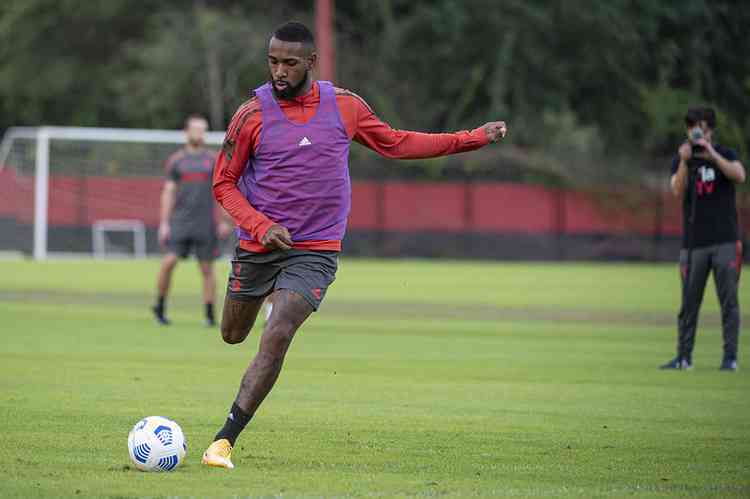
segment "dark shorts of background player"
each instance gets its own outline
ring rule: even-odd
[[[313,251],[292,249],[287,251],[277,250],[266,253],[254,253],[245,251],[238,247],[235,251],[235,257],[232,261],[227,293],[232,300],[247,301],[266,296],[279,289],[285,289],[293,291],[304,297],[317,312],[328,288],[334,282],[338,264],[338,252],[328,251]]]
[[[193,251],[198,261],[211,261],[216,259],[219,255],[219,246],[217,238],[208,236],[202,236],[198,237],[189,235],[180,235],[169,240],[167,244],[167,249],[181,258],[187,258]]]

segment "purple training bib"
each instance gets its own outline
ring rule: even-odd
[[[255,155],[251,157],[237,186],[255,209],[288,229],[294,242],[343,240],[351,204],[351,186],[348,167],[350,142],[337,107],[334,87],[330,82],[318,81],[320,102],[313,118],[304,124],[295,124],[286,117],[275,98],[269,82],[254,91],[261,104],[262,126]],[[239,239],[253,241],[253,237],[244,230],[238,229]]]

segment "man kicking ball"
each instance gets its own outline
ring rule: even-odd
[[[268,61],[271,81],[256,89],[253,97],[238,109],[229,127],[214,172],[214,196],[238,225],[240,241],[232,265],[221,325],[223,340],[231,344],[241,343],[249,334],[266,296],[273,293],[273,309],[263,331],[258,352],[246,370],[226,422],[204,454],[202,463],[232,469],[231,449],[277,380],[287,351],[298,328],[318,308],[335,277],[338,257],[349,214],[351,190],[348,168],[349,145],[353,139],[388,158],[410,159],[436,157],[478,149],[505,136],[507,126],[501,121],[488,123],[474,130],[454,133],[432,134],[395,130],[377,118],[369,106],[357,95],[326,82],[313,80],[311,72],[317,59],[312,32],[302,24],[291,22],[278,27],[269,41]]]

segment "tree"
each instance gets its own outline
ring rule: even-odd
[[[501,115],[513,123],[509,141],[532,156],[546,155],[552,164],[589,162],[601,169],[601,157],[666,154],[681,131],[680,115],[687,104],[713,103],[720,111],[722,140],[747,151],[750,141],[750,40],[744,34],[750,15],[740,2],[688,0],[679,3],[644,0],[581,1],[547,0],[508,0],[500,4],[492,0],[354,0],[337,3],[338,83],[359,92],[383,118],[395,126],[434,130],[466,128]],[[180,127],[186,113],[199,112],[208,116],[214,129],[221,129],[252,88],[266,79],[265,46],[273,26],[289,18],[311,21],[310,1],[238,0],[143,0],[135,10],[129,1],[86,2],[82,0],[5,0],[0,5],[0,125],[40,124],[158,127]]]

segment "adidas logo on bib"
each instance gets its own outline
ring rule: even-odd
[[[312,143],[307,137],[303,137],[299,143],[298,145],[301,147],[303,146],[307,146],[312,145]]]

